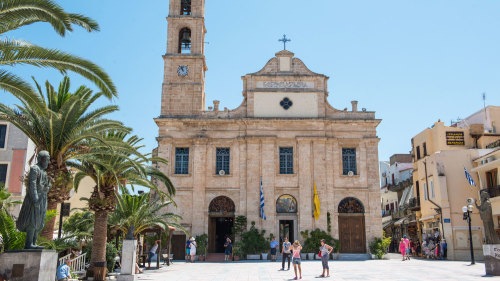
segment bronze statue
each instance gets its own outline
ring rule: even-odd
[[[491,203],[489,199],[489,194],[485,191],[481,191],[481,205],[477,205],[477,201],[475,204],[478,209],[480,213],[480,216],[483,222],[485,236],[486,240],[486,244],[500,244],[500,240],[497,235],[495,231],[492,213]]]
[[[47,210],[47,194],[51,186],[50,179],[45,171],[47,168],[51,157],[47,151],[40,151],[37,158],[37,164],[31,167],[29,173],[27,190],[16,225],[19,231],[26,232],[26,236],[25,249],[42,249],[44,248],[36,244],[39,232],[43,229]]]

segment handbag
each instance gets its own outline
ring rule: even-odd
[[[321,251],[320,249],[318,256],[321,257]]]

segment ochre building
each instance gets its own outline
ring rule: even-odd
[[[168,160],[168,165],[160,166],[170,177],[177,189],[175,198],[178,208],[169,209],[183,217],[182,223],[192,235],[209,234],[208,252],[222,252],[224,237],[232,236],[231,231],[235,216],[247,216],[249,224],[254,221],[257,227],[282,239],[285,235],[291,240],[303,240],[299,232],[318,228],[327,231],[329,212],[332,237],[341,240],[341,253],[367,253],[369,242],[382,235],[378,165],[378,139],[376,129],[381,120],[375,118],[375,113],[357,108],[357,102],[353,100],[351,109],[337,110],[328,103],[327,76],[313,72],[290,51],[282,50],[266,62],[264,57],[261,71],[244,75],[241,105],[234,109],[220,109],[218,100],[206,110],[204,86],[207,68],[204,53],[204,0],[170,0],[167,53],[163,56],[165,62],[160,115],[155,121],[159,128],[157,155]],[[185,236],[179,231],[174,236],[174,254],[182,257]],[[318,221],[313,218],[314,182],[317,188],[320,204],[320,215]],[[260,217],[260,186],[263,190],[265,220]]]

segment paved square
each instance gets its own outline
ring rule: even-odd
[[[416,260],[402,261],[394,259],[390,260],[351,261],[330,261],[331,278],[315,278],[322,273],[321,261],[306,261],[302,263],[303,273],[303,280],[361,280],[365,281],[376,280],[398,281],[429,280],[469,281],[476,280],[500,280],[500,277],[494,277],[484,278],[485,270],[483,262],[470,267],[468,262],[449,261]],[[169,267],[165,266],[158,270],[148,270],[139,275],[139,280],[166,280],[173,281],[198,280],[202,281],[211,280],[223,281],[236,280],[251,281],[255,280],[268,281],[289,280],[294,278],[293,267],[288,271],[279,271],[281,262],[247,262],[217,263],[199,262],[192,264],[179,261]]]

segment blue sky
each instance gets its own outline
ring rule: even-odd
[[[206,5],[206,19],[207,35],[206,56],[208,67],[206,75],[206,105],[211,106],[214,99],[221,100],[221,107],[236,108],[242,101],[242,87],[241,76],[259,70],[283,45],[277,41],[284,33],[292,39],[287,48],[304,61],[311,70],[329,76],[329,102],[337,109],[350,108],[350,100],[358,100],[361,108],[376,112],[376,117],[383,120],[378,128],[380,160],[387,160],[393,153],[407,153],[410,149],[410,138],[440,119],[449,124],[450,120],[467,116],[482,108],[482,93],[486,92],[487,104],[500,105],[500,1],[424,1],[383,0],[349,1],[319,0],[310,1],[282,0],[215,0],[207,0]],[[82,13],[97,20],[102,28],[99,33],[88,33],[78,28],[63,39],[58,37],[48,24],[37,24],[9,33],[8,37],[24,39],[43,46],[57,48],[89,59],[103,67],[111,76],[119,91],[119,98],[112,101],[122,109],[112,117],[122,121],[133,128],[135,133],[144,138],[144,143],[149,151],[156,146],[157,128],[152,118],[159,116],[163,65],[162,55],[166,49],[168,0],[151,0],[143,1],[121,0],[58,1],[67,11]],[[55,85],[63,78],[58,72],[30,67],[15,67],[11,71],[24,77],[35,76],[40,83],[48,79]],[[82,84],[94,87],[90,82],[71,74],[73,89]],[[13,105],[16,100],[6,93],[0,93],[0,101]]]

